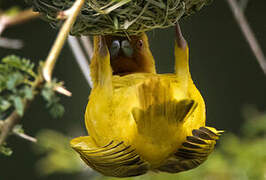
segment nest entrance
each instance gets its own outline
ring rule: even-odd
[[[105,35],[109,34],[116,35],[134,35],[157,28],[166,28],[173,25],[181,18],[192,14],[201,9],[204,5],[209,4],[211,0],[86,0],[79,16],[71,31],[71,35]],[[75,0],[25,0],[34,7],[34,10],[42,13],[44,18],[48,21],[55,27],[59,27],[61,23],[56,17],[58,12],[65,10],[71,7]]]

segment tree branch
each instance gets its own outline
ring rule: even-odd
[[[64,23],[63,26],[59,32],[59,33],[53,46],[44,64],[42,74],[39,75],[34,84],[34,88],[41,84],[45,80],[50,83],[52,77],[52,73],[54,69],[55,62],[61,50],[73,24],[85,0],[76,0],[76,1],[70,9],[72,9],[68,12],[73,12],[67,19]],[[1,129],[0,138],[0,146],[3,144],[10,133],[13,132],[13,129],[18,122],[20,121],[21,117],[15,110],[8,118],[3,121],[0,121],[0,131]],[[63,93],[69,94],[70,92],[65,91],[64,92],[63,87],[59,88],[57,86],[57,91]],[[26,18],[21,18],[20,23],[23,20],[28,19]],[[14,23],[14,21],[10,21],[10,25]],[[6,22],[1,24],[5,24],[3,27],[7,26]],[[25,102],[25,104],[29,105],[29,102]],[[29,139],[29,137],[25,137],[23,138]],[[42,78],[44,77],[45,79]]]
[[[245,17],[242,11],[238,5],[235,0],[225,0],[227,1],[240,28],[249,45],[259,64],[265,75],[266,75],[266,60],[262,50],[261,49],[258,42]]]
[[[2,33],[8,26],[20,24],[31,19],[33,19],[39,17],[39,13],[31,11],[33,10],[31,9],[27,9],[29,10],[25,10],[13,16],[8,16],[4,14],[2,15],[0,15],[0,37]]]
[[[0,146],[2,145],[9,134],[13,129],[15,125],[19,122],[20,117],[16,111],[14,111],[2,124],[0,138]]]
[[[80,45],[76,37],[70,36],[68,38],[69,47],[70,46],[72,51],[79,66],[90,87],[92,87],[92,81],[90,75],[90,70],[88,62],[85,55],[84,54]]]
[[[88,36],[81,36],[81,41],[84,47],[87,54],[91,61],[93,54],[93,46],[90,40],[90,37]]]
[[[0,47],[8,48],[13,49],[18,49],[22,48],[23,44],[21,40],[16,40],[4,38],[1,38],[1,35],[6,28],[10,26],[20,24],[25,22],[26,21],[39,17],[39,13],[35,12],[34,12],[30,9],[26,10],[24,10],[13,16],[9,16],[4,14],[0,14]]]
[[[14,39],[2,38],[0,36],[0,47],[12,49],[21,49],[23,47],[23,43],[22,41],[18,39]]]
[[[56,40],[54,43],[52,48],[45,62],[43,69],[43,76],[46,81],[50,82],[51,80],[53,69],[60,52],[71,29],[71,28],[75,21],[85,0],[76,0],[72,7],[68,10],[66,11],[70,12],[74,12],[68,16],[70,17],[68,17],[60,30]]]
[[[0,123],[0,146],[3,145],[3,144],[8,136],[13,132],[15,125],[17,125],[19,122],[22,116],[19,115],[15,109],[5,120],[1,120]],[[39,75],[35,80],[32,86],[33,90],[34,89],[38,88],[43,81],[42,77]],[[31,102],[34,99],[33,97],[32,100],[28,101],[24,101],[24,111],[28,108]]]

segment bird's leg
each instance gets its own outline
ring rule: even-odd
[[[188,80],[190,79],[189,64],[189,52],[187,43],[182,34],[181,31],[179,24],[177,22],[176,27],[176,33],[175,52],[175,72],[177,76],[177,78],[181,80],[184,87],[185,89],[187,86]]]
[[[110,63],[110,56],[109,51],[107,46],[106,41],[104,36],[94,36],[94,53],[91,64],[91,74],[93,82],[93,86],[95,87],[98,86],[104,86],[106,87],[111,86],[112,82],[112,69]]]

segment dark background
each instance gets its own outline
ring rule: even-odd
[[[205,100],[207,108],[207,124],[228,131],[239,133],[239,128],[244,121],[243,112],[244,105],[253,105],[262,111],[266,108],[266,78],[259,66],[239,28],[225,0],[215,0],[210,6],[206,7],[198,13],[181,21],[181,25],[183,33],[189,44],[190,48],[190,64],[192,76],[198,88],[201,92]],[[39,98],[36,99],[23,119],[23,124],[25,131],[29,134],[34,135],[41,129],[54,129],[74,137],[72,128],[82,128],[84,131],[78,134],[85,134],[85,130],[84,126],[83,117],[90,89],[80,71],[68,46],[66,44],[57,63],[54,76],[65,82],[65,86],[74,94],[71,98],[61,97],[66,111],[62,119],[54,119],[48,114],[43,101]],[[3,37],[22,39],[25,44],[24,48],[20,50],[11,50],[0,48],[0,58],[10,54],[14,54],[31,59],[36,62],[45,59],[56,36],[57,30],[51,28],[47,23],[40,20],[36,20],[21,25],[9,28],[3,33]],[[13,155],[9,157],[0,156],[0,180],[37,179],[49,179],[60,180],[75,179],[75,175],[54,175],[47,177],[42,177],[38,176],[35,170],[35,162],[40,157],[33,152],[31,144],[15,137],[10,137],[9,141],[9,145],[14,151]],[[157,64],[157,69],[159,73],[173,72],[174,68],[174,32],[172,27],[168,29],[156,30],[148,33],[150,38],[150,45]],[[250,1],[246,10],[245,14],[263,50],[266,54],[266,25],[265,21],[266,15],[266,1]],[[5,9],[16,4],[25,7],[22,1],[10,0],[0,0],[0,9]]]

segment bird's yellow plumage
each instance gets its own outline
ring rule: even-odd
[[[85,115],[86,127],[90,136],[76,138],[71,141],[71,145],[81,156],[81,157],[89,166],[107,176],[125,177],[143,174],[150,170],[176,173],[194,168],[206,160],[207,156],[212,152],[216,141],[221,132],[209,127],[205,127],[205,106],[203,98],[192,81],[189,70],[188,55],[188,48],[186,43],[180,32],[179,26],[177,26],[177,38],[175,46],[175,73],[171,74],[157,74],[155,69],[154,60],[149,48],[148,40],[145,34],[138,36],[132,36],[128,41],[126,38],[109,36],[98,36],[94,37],[94,44],[95,48],[91,66],[93,83],[93,87],[89,99]]]

